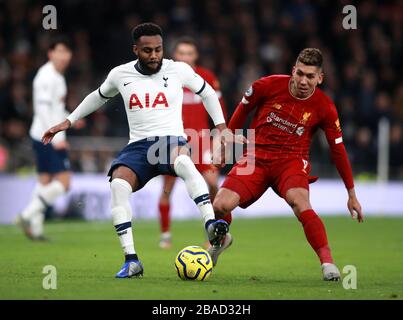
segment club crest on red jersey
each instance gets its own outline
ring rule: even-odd
[[[300,123],[305,125],[311,116],[311,113],[307,112],[304,112],[303,116],[302,114],[302,120],[301,118]]]

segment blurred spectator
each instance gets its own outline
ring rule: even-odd
[[[85,151],[81,153],[80,164],[81,162],[82,169],[84,172],[88,172],[91,173],[99,171],[98,168],[97,164],[97,160],[95,152],[91,151]]]
[[[376,79],[375,74],[371,71],[367,71],[363,74],[362,79],[361,86],[360,86],[358,99],[359,115],[362,121],[367,122],[369,118],[373,115],[374,110],[374,106],[376,91]]]
[[[350,156],[354,172],[357,175],[367,175],[375,172],[376,166],[376,151],[374,147],[374,139],[373,135],[368,127],[360,127],[357,131],[354,141],[349,151],[349,156]]]
[[[401,123],[395,123],[391,128],[390,138],[391,142],[390,147],[390,179],[398,179],[403,180],[403,127]]]
[[[383,91],[376,94],[374,102],[374,110],[367,118],[366,124],[371,128],[373,133],[377,134],[378,124],[380,119],[385,118],[391,121],[393,117],[392,113],[391,100],[390,95],[386,92]]]
[[[400,83],[395,92],[394,98],[393,101],[393,114],[397,116],[400,121],[403,121],[403,82],[401,83]]]

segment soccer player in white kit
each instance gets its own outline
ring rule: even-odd
[[[33,111],[34,115],[32,124],[29,132],[32,140],[38,175],[38,180],[34,189],[31,200],[19,216],[17,220],[18,223],[29,238],[35,240],[45,240],[43,229],[45,210],[54,203],[57,198],[62,195],[68,190],[70,182],[70,165],[67,150],[68,145],[66,141],[66,136],[64,132],[55,137],[51,144],[45,146],[41,142],[42,135],[50,127],[55,125],[64,119],[68,114],[65,108],[65,101],[67,90],[66,82],[63,74],[70,62],[72,57],[72,51],[68,40],[62,37],[59,37],[52,40],[48,52],[48,62],[39,69],[33,81]]]
[[[145,23],[135,27],[132,32],[134,44],[133,51],[139,59],[116,67],[111,70],[103,84],[96,90],[89,94],[67,119],[44,134],[42,141],[46,144],[50,142],[57,132],[66,130],[78,120],[97,110],[110,98],[120,93],[123,99],[130,129],[130,141],[113,162],[109,171],[111,191],[111,202],[113,222],[125,256],[125,263],[116,275],[117,279],[143,275],[143,267],[135,251],[132,232],[132,211],[129,200],[131,193],[140,189],[152,178],[163,173],[181,177],[185,183],[190,197],[194,200],[202,215],[209,240],[212,245],[220,246],[228,230],[228,224],[223,220],[215,220],[214,212],[209,196],[209,191],[205,181],[190,158],[182,122],[182,109],[183,87],[187,87],[200,96],[217,129],[221,131],[227,130],[218,98],[210,85],[187,64],[163,58],[163,47],[162,30],[157,24]]]

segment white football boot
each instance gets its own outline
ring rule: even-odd
[[[222,241],[220,245],[216,245],[210,246],[207,250],[211,257],[213,262],[213,266],[215,266],[217,264],[218,256],[225,250],[229,247],[230,247],[233,241],[232,235],[229,233],[227,233],[225,237]]]
[[[339,281],[341,276],[340,277],[340,272],[336,265],[331,263],[324,263],[322,264],[323,280],[328,281]]]
[[[165,233],[161,233],[160,239],[159,246],[161,249],[168,249],[172,248],[172,237],[170,232],[163,232]]]
[[[35,216],[28,220],[28,219],[23,218],[21,214],[19,214],[16,220],[16,224],[22,229],[24,233],[30,240],[43,241],[50,241],[48,240],[50,239],[43,235],[43,229],[44,215],[39,213],[35,215]]]
[[[34,239],[31,223],[32,222],[24,218],[23,218],[21,214],[20,213],[17,217],[16,221],[16,225],[20,227],[28,238],[32,240]]]

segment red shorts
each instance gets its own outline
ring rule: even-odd
[[[239,207],[246,208],[259,199],[270,186],[280,197],[285,198],[286,193],[289,189],[298,187],[309,190],[309,184],[316,181],[318,177],[310,177],[309,174],[311,167],[308,161],[301,159],[281,159],[269,161],[260,161],[256,158],[254,170],[251,174],[240,174],[239,169],[245,168],[247,163],[244,158],[236,163],[229,173],[221,187],[229,189],[239,194],[240,198],[240,202]]]

